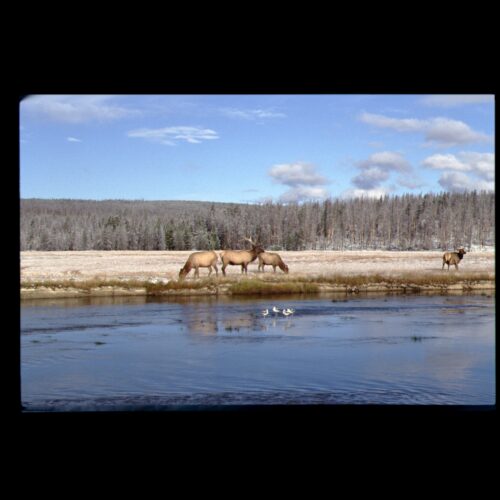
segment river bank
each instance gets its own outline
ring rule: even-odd
[[[401,293],[429,292],[434,293],[465,293],[478,290],[495,290],[494,252],[468,252],[460,264],[459,270],[442,270],[442,252],[327,251],[279,252],[283,259],[290,266],[290,272],[286,275],[280,271],[273,273],[270,267],[263,273],[257,271],[257,261],[249,265],[248,275],[242,276],[240,266],[229,266],[226,270],[227,276],[223,278],[219,268],[218,276],[207,277],[207,269],[200,269],[200,278],[194,278],[192,273],[183,281],[178,281],[178,272],[191,252],[163,251],[154,252],[116,251],[100,252],[96,251],[78,252],[21,252],[21,299],[69,297],[140,295],[225,295],[302,293],[306,294],[329,293],[347,294],[376,292]]]

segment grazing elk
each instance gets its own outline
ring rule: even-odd
[[[258,266],[258,270],[264,272],[265,265],[270,265],[273,267],[273,271],[276,272],[276,268],[278,265],[280,269],[287,274],[289,270],[288,266],[284,263],[279,254],[275,253],[267,252],[263,252],[258,255],[259,264]]]
[[[245,238],[245,240],[250,242],[252,246],[252,250],[225,250],[220,253],[220,255],[222,262],[222,271],[224,276],[226,275],[225,268],[229,265],[241,265],[242,273],[245,272],[247,275],[247,265],[255,260],[259,254],[265,251],[260,245],[256,244],[249,238]]]
[[[466,253],[464,249],[465,248],[460,248],[455,252],[448,252],[444,253],[443,257],[443,261],[442,270],[443,270],[446,263],[448,266],[448,271],[450,267],[450,265],[455,265],[455,267],[458,271],[458,265]]]
[[[195,277],[199,277],[199,267],[209,267],[209,272],[208,276],[210,276],[212,272],[212,266],[215,270],[217,276],[218,274],[218,270],[217,265],[218,257],[216,251],[201,251],[192,253],[188,258],[184,266],[179,273],[179,279],[183,279],[191,270],[193,267],[195,270]]]

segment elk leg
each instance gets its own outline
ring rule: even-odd
[[[218,276],[218,269],[216,265],[213,265],[214,270],[215,268],[216,276]]]
[[[273,265],[273,270],[274,274],[276,271],[276,267],[277,266]]]
[[[225,269],[226,265],[224,264],[223,263],[221,270],[222,268],[222,272],[224,276],[226,276]]]
[[[212,272],[212,268],[213,267],[209,266],[209,271],[208,276],[210,276]]]
[[[195,278],[198,277],[199,277],[199,269],[197,265],[195,268]]]

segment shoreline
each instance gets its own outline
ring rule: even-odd
[[[250,290],[242,292],[231,288],[225,284],[207,286],[194,289],[190,288],[166,290],[156,289],[149,289],[145,286],[129,288],[122,286],[113,286],[105,285],[86,289],[74,287],[55,287],[20,288],[20,295],[21,303],[23,300],[42,299],[104,297],[137,296],[171,297],[180,296],[230,296],[253,295],[265,296],[281,294],[292,294],[297,293],[305,295],[339,294],[346,295],[353,295],[371,293],[404,294],[433,293],[460,293],[465,294],[478,291],[495,291],[495,280],[494,280],[466,281],[461,281],[450,284],[428,284],[424,285],[411,283],[389,284],[369,283],[353,286],[349,284],[335,285],[311,282],[309,289],[297,290],[293,288],[288,291],[270,286],[267,290],[263,289],[254,292]]]

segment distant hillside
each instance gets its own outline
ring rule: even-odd
[[[322,202],[310,202],[299,204],[266,203],[262,204],[247,204],[189,201],[93,200],[52,199],[21,199],[21,250],[175,250],[245,248],[244,237],[260,241],[267,249],[304,250],[392,249],[396,250],[445,249],[460,246],[490,246],[495,244],[495,193],[471,192],[392,196],[375,199],[360,198],[350,199],[328,199]]]

